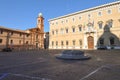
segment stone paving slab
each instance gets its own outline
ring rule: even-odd
[[[80,79],[81,80],[120,80],[120,64],[118,65],[108,65],[102,66],[98,68],[92,72]]]
[[[76,60],[78,61],[70,60],[60,60],[55,58],[56,55],[60,53],[61,53],[62,50],[40,50],[34,51],[34,50],[32,51],[16,51],[8,53],[6,52],[7,53],[0,52],[0,80],[39,80],[43,79],[58,80],[82,80],[80,79],[87,80],[120,80],[120,50],[95,50],[85,51],[85,53],[89,54],[92,58],[89,60],[82,61]]]
[[[21,74],[15,74],[9,73],[5,73],[0,76],[0,80],[52,80],[50,79],[45,78],[35,77],[29,76]]]

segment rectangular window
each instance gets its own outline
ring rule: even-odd
[[[10,44],[13,44],[13,40],[12,41],[11,39]]]
[[[102,16],[102,12],[98,12],[98,16]]]
[[[58,34],[58,30],[56,30],[56,34]]]
[[[20,33],[20,38],[22,35],[22,33]]]
[[[99,25],[99,29],[102,29],[102,23],[99,23],[101,24],[97,24]]]
[[[27,44],[30,42],[26,41],[26,45]]]
[[[52,35],[54,35],[54,31],[52,31]]]
[[[115,41],[114,43],[114,38],[112,38],[114,37],[110,38],[110,45],[114,45]]]
[[[21,44],[21,40],[19,40],[19,44]]]
[[[69,44],[67,40],[66,43],[67,47]]]
[[[73,46],[75,46],[75,40],[73,40]]]
[[[81,47],[82,43],[82,40],[79,40],[79,44]]]
[[[61,42],[61,46],[65,45],[64,44],[62,40]]]
[[[2,43],[2,39],[0,39],[0,43]]]
[[[120,12],[120,5],[118,8],[118,12]]]
[[[27,34],[26,37],[29,37],[29,34]]]
[[[66,24],[68,21],[69,20],[66,20]]]
[[[3,34],[3,30],[0,30],[0,34]]]
[[[56,46],[58,46],[58,41],[56,41]]]
[[[55,23],[58,24],[58,22]]]
[[[73,18],[72,20],[74,21],[76,19]]]
[[[66,33],[68,33],[68,29],[66,29]]]
[[[106,11],[108,12],[106,13],[111,14],[112,12],[112,10],[110,9]]]
[[[79,27],[79,31],[82,31],[82,27]]]
[[[80,15],[79,19],[80,21],[82,17]]]
[[[54,41],[52,41],[52,46],[54,46]]]
[[[62,28],[61,30],[61,34],[65,33],[64,32]]]

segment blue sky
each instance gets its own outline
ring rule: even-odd
[[[53,18],[61,16],[78,11],[93,7],[108,3],[113,2],[118,0],[0,0],[0,26],[8,27],[9,28],[25,30],[31,28],[36,27],[36,21],[38,14],[39,13],[41,12],[42,13],[44,18],[45,18],[44,23],[44,31],[47,32],[49,31],[49,24],[48,20]]]

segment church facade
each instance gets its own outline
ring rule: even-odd
[[[44,19],[41,13],[40,12],[37,18],[37,24],[35,28],[28,29],[24,31],[25,30],[17,30],[8,28],[1,26],[0,27],[0,49],[7,48],[9,47],[15,49],[39,49],[37,48],[42,49],[44,48]]]
[[[69,14],[55,18],[49,20],[50,28],[49,35],[50,33],[49,40],[49,49],[97,49],[100,47],[105,47],[109,49],[120,49],[120,1],[118,1],[110,3],[95,7],[84,10]]]

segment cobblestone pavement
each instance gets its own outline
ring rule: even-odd
[[[86,54],[91,56],[91,59],[89,60],[67,60],[63,60],[57,59],[54,57],[62,51],[63,50],[29,50],[27,51],[22,51],[4,52],[0,52],[0,80],[120,80],[120,50],[94,50],[84,51]]]

